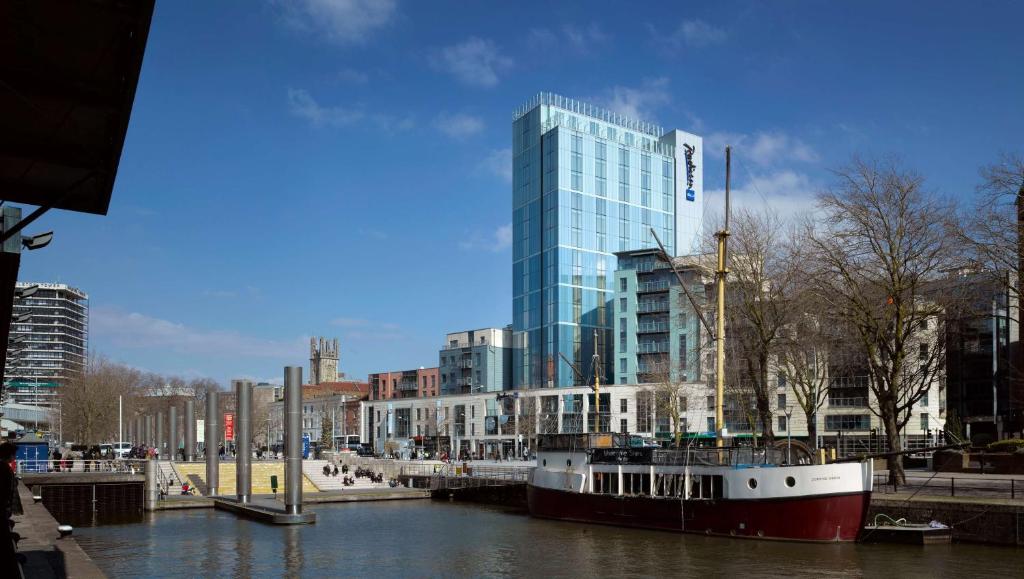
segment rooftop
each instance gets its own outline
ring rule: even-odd
[[[666,133],[665,129],[652,123],[627,117],[613,111],[578,100],[547,92],[541,92],[513,111],[513,121],[517,120],[536,107],[542,105],[554,106],[568,111],[586,116],[658,138]]]

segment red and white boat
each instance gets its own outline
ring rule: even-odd
[[[865,522],[872,492],[872,462],[850,463],[783,465],[766,464],[764,449],[743,448],[710,448],[679,450],[628,447],[628,436],[608,434],[540,436],[537,467],[530,472],[527,490],[530,513],[537,517],[733,537],[822,542],[855,541]],[[767,463],[783,452],[769,448]]]
[[[539,517],[735,537],[824,542],[855,541],[863,528],[869,507],[873,480],[872,463],[793,464],[787,453],[777,448],[728,447],[725,429],[719,430],[715,447],[674,450],[630,446],[630,437],[620,434],[556,434],[539,436],[537,466],[531,470],[527,488],[530,513]],[[724,427],[725,329],[729,184],[731,149],[726,147],[725,227],[717,233],[717,281],[716,330],[699,316],[717,345],[716,373],[715,424]],[[687,297],[700,312],[663,246],[663,260],[674,270]],[[599,372],[595,370],[594,399],[599,400]],[[595,354],[592,367],[600,368],[600,358]]]

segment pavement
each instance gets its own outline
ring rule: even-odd
[[[22,536],[19,546],[19,553],[26,555],[26,563],[22,566],[25,577],[44,579],[70,577],[88,579],[107,577],[85,553],[72,537],[60,538],[57,529],[58,523],[41,503],[35,503],[32,498],[32,493],[22,484],[18,484],[18,491],[24,513],[13,517],[16,523],[14,530]]]

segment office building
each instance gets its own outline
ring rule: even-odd
[[[479,392],[498,392],[512,388],[512,334],[511,325],[504,328],[488,328],[447,334],[445,344],[439,354],[439,368],[442,394],[461,394]]]
[[[562,354],[579,368],[589,365],[595,348],[605,360],[613,359],[612,276],[617,267],[614,252],[656,247],[652,228],[672,255],[693,253],[699,244],[703,209],[702,139],[678,130],[667,131],[650,123],[631,119],[582,102],[543,92],[513,113],[513,379],[515,388],[563,387],[587,381],[561,359]],[[602,364],[605,382],[613,378],[614,362]]]
[[[12,402],[48,407],[56,404],[57,390],[60,384],[85,367],[88,353],[88,295],[80,289],[63,284],[18,282],[15,287],[18,292],[37,285],[37,291],[23,298],[15,297],[4,378]]]

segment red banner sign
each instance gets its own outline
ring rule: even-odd
[[[230,413],[226,413],[224,416],[224,437],[226,441],[234,441],[235,436],[234,431],[234,415]]]

